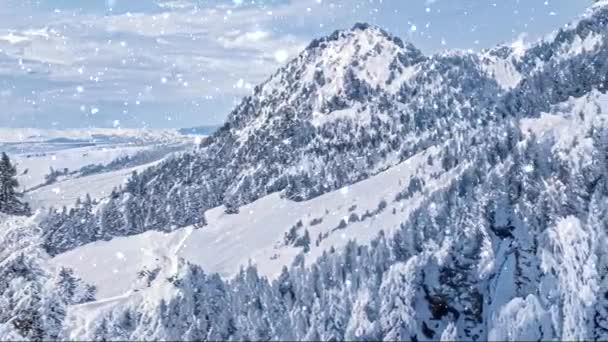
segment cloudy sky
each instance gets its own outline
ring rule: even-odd
[[[355,22],[371,22],[415,44],[427,54],[450,48],[480,49],[521,38],[533,40],[550,32],[582,13],[593,0],[205,0],[0,0],[0,127],[110,127],[117,124],[126,127],[185,127],[220,123],[237,101],[288,59],[296,54],[313,38],[331,33],[334,29],[351,27]]]

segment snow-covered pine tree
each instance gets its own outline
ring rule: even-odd
[[[19,184],[16,178],[17,172],[16,167],[12,164],[8,155],[3,152],[0,161],[0,212],[13,215],[25,215],[29,214],[29,205],[22,203],[19,199],[20,194],[16,191]]]
[[[102,208],[100,220],[100,228],[97,232],[96,236],[96,240],[99,239],[110,238],[116,234],[127,234],[126,230],[128,229],[124,216],[120,209],[117,206],[114,201],[110,201],[107,205]],[[113,190],[111,198],[115,196],[116,192]]]

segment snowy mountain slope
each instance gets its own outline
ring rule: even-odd
[[[606,125],[608,106],[608,95],[595,90],[580,98],[572,98],[565,102],[554,107],[552,113],[542,113],[539,118],[521,120],[522,131],[528,134],[534,134],[538,140],[555,139],[554,153],[560,155],[562,159],[567,160],[579,167],[586,167],[592,162],[593,142],[592,137],[588,134],[596,127],[602,127]]]
[[[41,231],[38,226],[40,219],[40,215],[35,215],[31,217],[19,217],[0,214],[0,274],[0,338],[4,340],[55,340],[62,339],[62,326],[68,306],[88,302],[94,299],[95,289],[85,284],[79,279],[74,277],[72,271],[65,269],[55,269],[48,263],[49,257],[45,252],[41,243]]]
[[[170,154],[189,149],[197,142],[203,140],[202,136],[187,136],[170,131],[124,130],[120,129],[93,129],[89,131],[17,129],[4,136],[0,135],[0,140],[24,137],[20,142],[0,143],[0,149],[6,149],[19,170],[18,179],[20,188],[33,209],[68,206],[73,206],[78,198],[84,198],[88,193],[98,200],[108,196],[114,188],[123,185],[126,179],[135,171],[140,171],[155,164]]]
[[[258,88],[254,96],[244,102],[240,108],[236,109],[228,120],[241,141],[247,141],[251,132],[259,131],[262,126],[269,124],[278,125],[275,121],[282,120],[280,112],[287,112],[299,118],[306,118],[312,115],[332,117],[340,117],[332,114],[335,109],[339,110],[351,107],[350,103],[362,105],[375,98],[373,92],[380,92],[387,88],[398,90],[406,75],[414,74],[411,68],[426,59],[421,52],[410,44],[405,44],[399,39],[376,27],[365,24],[357,24],[350,30],[336,31],[330,36],[313,41],[302,53]],[[242,107],[246,105],[257,107],[253,110]]]
[[[107,308],[124,305],[137,305],[144,298],[160,300],[154,293],[172,291],[168,288],[161,291],[158,287],[168,286],[162,277],[150,290],[137,273],[142,270],[165,270],[173,268],[177,258],[181,258],[211,273],[217,272],[229,278],[237,274],[240,268],[252,261],[260,275],[275,279],[280,276],[282,267],[290,265],[303,248],[286,245],[284,240],[291,228],[302,222],[298,237],[303,235],[302,231],[308,231],[311,238],[310,248],[305,255],[306,264],[313,263],[332,247],[341,250],[350,240],[366,246],[382,230],[389,236],[395,233],[411,212],[424,203],[424,195],[444,190],[449,182],[459,178],[464,165],[438,179],[422,178],[421,193],[407,199],[397,200],[399,193],[410,187],[415,176],[425,177],[444,172],[439,163],[428,165],[427,160],[437,159],[437,148],[432,148],[401,164],[357,184],[304,202],[294,202],[282,199],[276,194],[241,207],[238,214],[226,215],[220,207],[206,213],[208,225],[199,229],[190,228],[169,233],[147,232],[140,235],[89,244],[53,258],[53,264],[73,268],[78,276],[99,288],[100,306]],[[538,139],[551,142],[556,157],[576,163],[576,170],[590,164],[575,162],[582,157],[591,158],[588,133],[608,126],[608,96],[595,91],[584,98],[574,99],[555,106],[551,114],[544,114],[538,119],[522,119],[521,128],[527,139]],[[498,298],[513,295],[509,277],[514,277],[510,263],[516,263],[505,244],[496,242],[494,250],[478,261],[480,276],[484,278],[496,273],[496,287],[491,311],[498,315],[488,328],[492,339],[523,339],[541,336],[534,332],[535,324],[551,327],[549,315],[534,296],[511,301]],[[73,338],[86,338],[99,314],[104,312],[95,303],[72,309],[71,317],[89,317],[79,323]],[[579,240],[563,242],[558,239],[573,239],[567,229],[579,229],[575,236],[582,237],[586,234],[576,218],[565,216],[555,229],[555,243],[566,243],[569,247]],[[521,320],[521,326],[531,325],[528,331],[508,332],[504,330],[516,312],[533,315],[526,320]],[[349,215],[375,211],[383,200],[387,201],[386,209],[365,220],[350,222]],[[318,246],[315,242],[317,234],[330,233]],[[432,258],[445,258],[445,250],[438,249]],[[545,317],[532,324],[536,318],[535,314]],[[532,172],[527,165],[523,165],[524,172]],[[343,219],[345,223],[342,228],[335,230]],[[546,120],[549,115],[557,119]],[[570,142],[579,140],[581,145]]]
[[[134,167],[113,171],[100,173],[87,176],[62,179],[54,183],[31,190],[24,195],[24,199],[29,203],[32,209],[41,209],[60,208],[65,207],[69,208],[75,205],[78,199],[84,199],[88,193],[95,200],[101,200],[110,196],[113,190],[124,185],[134,172],[140,172],[159,163],[158,161]]]
[[[45,182],[45,175],[49,174],[51,168],[58,171],[62,170],[66,168],[71,171],[75,171],[87,165],[96,164],[106,164],[115,159],[134,154],[140,151],[146,150],[151,148],[151,146],[111,145],[102,147],[95,146],[61,149],[62,150],[33,153],[23,153],[11,155],[13,160],[15,161],[20,172],[18,179],[22,188],[29,189],[42,184]]]
[[[0,129],[0,150],[8,153],[17,163],[20,171],[19,180],[21,186],[27,189],[43,184],[45,180],[44,176],[48,174],[51,167],[57,171],[67,170],[74,172],[85,166],[98,164],[105,165],[117,159],[135,155],[139,152],[162,148],[166,146],[193,144],[201,138],[184,135],[176,131],[121,129],[99,129],[95,128],[82,130],[52,130],[30,129]]]
[[[164,162],[132,179],[132,186],[120,193],[109,205],[120,208],[124,216],[141,216],[131,220],[124,218],[113,221],[114,226],[94,229],[132,234],[151,229],[167,230],[199,223],[202,211],[224,204],[228,211],[275,192],[284,191],[288,198],[299,201],[309,199],[365,179],[405,160],[412,155],[492,119],[492,111],[481,104],[492,103],[502,92],[496,82],[477,66],[478,58],[472,55],[421,56],[420,51],[375,27],[361,24],[314,42],[297,57],[260,86],[231,113],[226,124],[213,135],[203,142],[198,150]],[[85,243],[74,238],[74,245]],[[387,78],[379,83],[376,76]],[[468,120],[475,115],[479,120]]]
[[[508,90],[514,88],[523,78],[522,74],[516,69],[516,57],[512,55],[502,56],[498,53],[498,48],[487,52],[482,55],[482,68],[489,76],[495,79],[502,88]],[[513,50],[512,54],[516,55],[518,53]]]
[[[314,260],[332,247],[341,249],[348,240],[355,240],[363,244],[368,243],[381,229],[390,232],[398,228],[404,217],[418,206],[427,195],[441,188],[460,172],[461,166],[445,174],[439,162],[429,165],[428,160],[438,159],[437,148],[431,148],[393,168],[348,187],[302,202],[294,202],[275,194],[263,198],[240,208],[239,214],[227,215],[222,206],[206,212],[207,226],[193,230],[185,240],[180,239],[185,234],[182,229],[169,234],[147,232],[136,236],[92,243],[61,254],[53,259],[53,263],[71,268],[86,281],[99,287],[98,298],[119,295],[131,289],[132,284],[137,284],[137,272],[144,268],[155,269],[154,260],[160,261],[170,257],[179,257],[198,265],[210,272],[216,272],[226,277],[236,274],[241,267],[249,262],[256,264],[261,273],[275,279],[284,266],[291,264],[294,258],[305,248],[307,252],[307,260]],[[173,250],[172,241],[183,243],[176,256],[158,254]],[[295,241],[302,239],[307,233],[310,241],[299,246]],[[398,197],[403,191],[412,193],[406,198]],[[108,272],[99,272],[97,267],[101,267]],[[287,238],[291,230],[294,237]]]
[[[301,222],[295,240],[308,231],[311,239],[305,260],[314,260],[331,247],[340,248],[350,239],[362,244],[367,243],[382,230],[389,233],[395,230],[409,213],[417,207],[424,196],[444,187],[445,182],[459,174],[458,169],[445,174],[438,162],[429,166],[426,161],[436,159],[438,148],[433,147],[388,170],[361,182],[307,201],[294,202],[273,194],[242,207],[238,214],[228,215],[221,206],[205,213],[208,225],[200,229],[180,230],[171,233],[149,232],[134,236],[93,243],[56,256],[52,262],[75,270],[76,274],[99,289],[98,298],[112,297],[128,292],[133,284],[138,285],[137,273],[143,269],[155,269],[158,261],[171,257],[180,257],[201,267],[208,272],[218,273],[225,277],[233,276],[244,265],[253,262],[261,274],[274,278],[280,273],[282,267],[290,264],[303,248],[284,243],[286,235]],[[552,114],[544,114],[539,118],[521,120],[521,129],[524,134],[534,134],[537,139],[554,140],[554,153],[582,167],[590,162],[579,162],[582,157],[590,158],[591,139],[585,136],[593,128],[608,125],[608,96],[595,91],[583,98],[572,99],[555,107]],[[413,186],[418,180],[421,184],[417,194],[403,200],[396,200],[398,194]],[[385,209],[370,218],[360,221],[365,212],[374,212],[383,200],[387,202]],[[166,253],[173,250],[174,242],[182,243],[175,256]],[[430,176],[442,174],[438,180]],[[107,271],[98,272],[98,266]],[[319,241],[319,236],[328,235]],[[187,231],[188,237],[182,240]]]
[[[302,53],[258,87],[233,110],[224,126],[203,143],[197,151],[160,164],[134,178],[132,189],[146,187],[145,191],[124,191],[109,205],[121,208],[125,216],[143,216],[132,220],[120,219],[115,221],[116,226],[95,228],[123,235],[149,230],[167,230],[199,223],[202,211],[224,204],[229,212],[271,193],[284,191],[287,197],[297,201],[306,200],[360,181],[397,164],[426,148],[509,117],[533,117],[572,96],[581,96],[594,88],[603,91],[607,52],[600,38],[607,36],[606,9],[600,6],[550,37],[529,46],[503,46],[481,54],[453,51],[427,57],[411,46],[375,27],[361,24],[313,42]],[[80,242],[75,238],[73,244],[78,245],[92,239],[87,238]]]
[[[270,283],[263,276],[264,264],[258,260],[262,274],[250,266],[225,283],[192,264],[178,264],[177,275],[167,280],[159,276],[149,288],[138,292],[116,306],[94,309],[79,305],[70,314],[70,320],[85,316],[72,338],[85,339],[99,336],[138,339],[263,339],[268,336],[284,339],[324,340],[343,339],[432,340],[442,335],[457,340],[516,340],[529,339],[602,340],[607,330],[608,313],[603,296],[608,290],[605,280],[608,195],[606,159],[608,137],[606,95],[592,91],[584,105],[582,100],[573,98],[553,108],[550,115],[562,116],[562,120],[545,121],[541,119],[525,120],[520,126],[494,127],[480,143],[470,145],[463,174],[455,175],[448,186],[438,188],[409,215],[397,214],[403,223],[391,234],[379,234],[369,245],[350,242],[338,251],[325,252],[313,263],[300,258]],[[366,182],[392,179],[389,171],[349,188],[349,192],[369,193]],[[560,144],[561,139],[592,140],[592,149]],[[563,137],[560,130],[565,121],[580,128]],[[592,159],[592,163],[578,163],[570,157],[575,153]],[[183,248],[187,250],[187,242],[197,230],[178,231],[185,237]],[[390,221],[379,213],[374,228]],[[564,110],[578,105],[588,109],[579,111]],[[345,195],[336,191],[325,196]],[[542,139],[536,136],[542,129]]]

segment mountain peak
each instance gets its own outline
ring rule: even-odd
[[[371,41],[384,42],[393,44],[403,49],[408,48],[408,49],[417,50],[412,44],[406,44],[399,38],[392,35],[378,26],[366,23],[360,22],[356,23],[349,29],[336,30],[331,34],[325,37],[315,39],[310,43],[306,49],[307,50],[315,49],[320,47],[325,48],[328,42],[344,43],[354,37],[363,39],[366,38]]]
[[[327,81],[334,79],[341,79],[349,73],[354,73],[358,79],[365,82],[374,88],[388,86],[397,75],[389,75],[393,70],[399,73],[404,69],[422,61],[426,58],[413,44],[406,43],[377,26],[365,23],[357,23],[350,29],[336,30],[330,35],[313,40],[303,52],[287,66],[285,71],[292,73],[300,71],[304,74],[308,74],[310,81],[313,75],[324,74]],[[382,75],[378,74],[382,69],[384,71]],[[321,82],[321,87],[328,82]],[[307,73],[302,69],[308,69]]]
[[[591,7],[591,8],[595,8],[608,6],[608,0],[594,0],[594,2]]]
[[[360,106],[373,102],[385,95],[397,93],[404,81],[416,74],[417,65],[427,59],[420,50],[376,26],[365,23],[356,23],[352,28],[337,30],[327,36],[314,40],[296,57],[279,70],[260,86],[256,88],[253,95],[247,99],[229,115],[228,120],[233,128],[243,131],[240,136],[245,137],[257,127],[268,125],[269,120],[275,120],[282,112],[298,113],[298,118],[312,118],[315,125],[343,115],[342,110],[361,110]],[[330,114],[334,112],[340,112],[339,116]]]
[[[352,29],[353,30],[366,30],[372,28],[378,28],[377,26],[370,24],[362,22],[359,22],[355,23]]]
[[[245,117],[264,122],[289,106],[289,111],[298,112],[300,117],[312,117],[320,113],[325,114],[344,109],[353,108],[377,98],[383,93],[396,93],[405,79],[411,76],[416,65],[427,59],[420,50],[376,26],[364,23],[357,23],[350,29],[338,30],[327,36],[314,40],[295,58],[273,75],[255,91],[252,98],[230,115],[229,120],[234,127],[245,128],[250,120],[243,120],[243,108],[247,108]],[[261,106],[255,109],[249,107],[249,103],[256,103]],[[262,123],[248,125],[252,127],[258,127]],[[265,111],[269,113],[259,114]]]

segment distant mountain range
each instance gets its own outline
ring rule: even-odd
[[[188,135],[211,135],[221,127],[221,125],[210,125],[206,126],[200,126],[188,128],[183,128],[178,130],[181,134]]]

